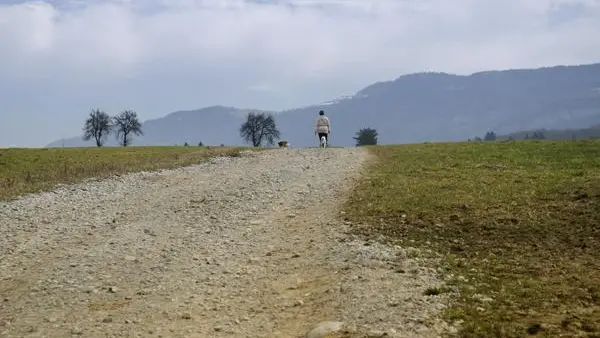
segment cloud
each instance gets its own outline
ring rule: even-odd
[[[0,1],[0,143],[43,144],[56,138],[77,133],[88,109],[99,107],[113,113],[126,107],[136,109],[143,118],[156,117],[173,110],[198,108],[205,105],[220,104],[271,109],[287,108],[326,100],[358,90],[372,82],[391,79],[405,73],[427,70],[467,73],[486,69],[532,67],[596,62],[600,53],[600,0],[337,0],[121,0],[4,2]]]

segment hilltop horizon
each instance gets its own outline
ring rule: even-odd
[[[381,144],[432,141],[455,141],[480,136],[489,131],[505,134],[531,129],[583,128],[600,123],[600,63],[575,66],[560,65],[533,69],[518,69],[499,71],[484,71],[465,76],[436,72],[423,72],[402,75],[391,81],[380,81],[367,86],[350,95],[323,103],[278,112],[221,105],[215,105],[194,110],[179,110],[154,119],[145,120],[143,126],[145,135],[134,139],[134,145],[182,145],[187,142],[192,145],[201,142],[206,145],[243,145],[238,129],[247,113],[253,111],[274,113],[283,139],[290,141],[293,146],[313,146],[312,125],[317,110],[324,109],[332,119],[333,131],[331,142],[336,145],[353,145],[353,134],[363,127],[373,127],[378,130]],[[74,135],[65,140],[65,146],[94,145]],[[62,146],[62,140],[57,140],[47,145],[53,147]],[[107,145],[115,145],[116,141],[110,138]]]

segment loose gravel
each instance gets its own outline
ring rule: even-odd
[[[61,187],[49,192],[29,195],[12,202],[0,204],[0,337],[302,337],[325,321],[344,323],[338,337],[436,337],[449,328],[438,317],[444,306],[444,296],[424,296],[424,290],[440,283],[435,271],[426,267],[410,249],[368,242],[348,234],[351,224],[344,222],[339,205],[370,156],[361,148],[283,149],[247,153],[235,158],[215,158],[201,165],[159,172],[133,174]]]

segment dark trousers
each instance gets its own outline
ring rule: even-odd
[[[326,133],[318,133],[318,138],[320,142],[321,137],[324,136],[326,140],[327,144],[328,142],[328,134]]]

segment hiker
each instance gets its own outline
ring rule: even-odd
[[[320,110],[318,114],[319,114],[316,121],[315,134],[315,135],[318,135],[319,142],[323,136],[325,137],[327,145],[328,143],[328,137],[331,132],[331,126],[330,122],[328,118],[325,114],[323,110]]]

